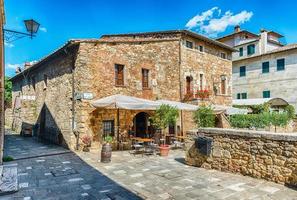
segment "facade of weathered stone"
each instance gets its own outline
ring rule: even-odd
[[[103,133],[109,129],[115,132],[116,124],[116,111],[103,109],[96,109],[90,105],[90,99],[77,98],[78,94],[87,93],[93,95],[93,100],[115,94],[121,94],[153,100],[162,99],[177,101],[186,101],[192,103],[200,103],[230,105],[232,99],[231,76],[231,54],[233,49],[223,44],[188,31],[167,31],[161,32],[115,35],[105,35],[97,40],[72,40],[56,51],[12,78],[13,84],[14,117],[13,126],[19,131],[27,124],[37,124],[34,129],[37,135],[48,140],[73,148],[76,140],[73,130],[78,133],[92,135],[94,140],[101,141]],[[128,130],[149,132],[148,116],[152,115],[152,111],[136,111],[120,110],[120,132],[122,136],[121,140],[125,140]],[[178,133],[193,128],[193,123],[179,123],[171,129]],[[208,98],[202,100],[196,94],[197,90],[207,90],[210,94]],[[183,112],[183,117],[191,119],[191,113]],[[146,128],[142,130],[139,124]]]
[[[4,42],[3,44],[4,38],[4,32],[3,30],[5,21],[4,12],[4,4],[3,0],[0,0],[0,164],[2,164],[3,147],[4,137],[4,111],[5,113],[4,106]]]

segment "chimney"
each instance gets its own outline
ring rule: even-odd
[[[26,69],[30,67],[31,65],[31,63],[29,62],[25,62],[24,67],[24,69]]]
[[[21,72],[21,68],[19,67],[17,67],[15,71],[16,74],[19,74]]]
[[[241,31],[240,26],[238,25],[234,27],[234,32],[237,33]]]
[[[266,31],[268,30],[262,29],[259,31],[261,32],[260,35],[260,42],[259,40],[260,48],[260,54],[263,54],[267,52],[268,35],[267,33],[269,33]]]

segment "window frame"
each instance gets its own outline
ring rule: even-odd
[[[115,131],[114,120],[103,120],[102,123],[102,129],[103,137],[110,136],[114,137],[115,133]],[[106,123],[110,123],[111,124],[106,124]],[[111,131],[108,131],[109,130]]]
[[[120,64],[116,64],[114,65],[115,71],[115,85],[118,86],[123,86],[125,85],[124,76],[125,78],[124,68],[125,70],[125,65]],[[123,80],[119,79],[119,70],[121,67],[122,79]],[[119,81],[120,80],[122,81]]]
[[[266,90],[262,92],[262,97],[265,98],[271,98],[271,94],[270,90]],[[267,95],[264,94],[269,94]]]
[[[262,62],[262,74],[265,74],[270,72],[270,65],[269,61],[265,61],[267,62]]]
[[[247,55],[251,55],[255,54],[255,44],[251,44],[247,46]],[[252,47],[252,52],[251,50]]]
[[[193,49],[193,42],[186,40],[185,46],[188,48]]]
[[[220,56],[222,59],[226,59],[227,57],[226,53],[225,52],[221,52],[220,55]]]
[[[149,74],[150,70],[145,68],[142,68],[142,72],[141,70],[142,76],[142,88],[144,89],[148,89],[150,87],[149,82]],[[145,77],[145,73],[143,72],[147,72],[146,75]],[[145,79],[146,76],[146,81]]]
[[[239,57],[242,57],[243,55],[243,51],[244,51],[243,47],[240,47],[239,50]]]
[[[240,66],[239,73],[240,78],[241,77],[245,77],[246,75],[246,66]],[[244,69],[244,71],[243,73],[241,69]]]
[[[282,59],[277,59],[277,71],[284,71],[285,69],[285,58],[280,58]],[[280,68],[279,63],[281,61],[283,61],[282,65],[283,64],[281,67],[283,68]]]

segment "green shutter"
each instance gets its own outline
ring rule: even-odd
[[[280,71],[285,69],[285,59],[278,59],[277,62],[277,71]]]
[[[237,93],[237,99],[240,99],[241,95],[240,93]]]
[[[242,98],[243,99],[247,99],[247,93],[243,93],[241,94]]]
[[[240,56],[243,56],[243,50],[242,46],[239,50],[240,52]]]
[[[240,69],[240,77],[246,76],[246,66],[241,66]]]
[[[263,63],[262,64],[262,73],[269,73],[269,62],[265,62]]]
[[[270,98],[270,91],[263,91],[263,98]]]

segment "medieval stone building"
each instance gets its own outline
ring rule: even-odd
[[[33,132],[42,138],[73,148],[76,142],[75,133],[92,135],[94,140],[101,141],[102,135],[108,133],[113,135],[116,122],[116,114],[115,110],[96,109],[89,104],[93,100],[115,94],[121,94],[153,100],[162,99],[177,101],[185,101],[196,104],[202,102],[210,104],[230,105],[232,100],[232,91],[231,72],[232,68],[231,57],[233,49],[226,45],[189,31],[183,30],[179,31],[172,31],[111,35],[104,35],[99,39],[71,40],[62,47],[33,65],[25,69],[12,78],[13,86],[13,92],[14,114],[13,127],[19,131],[27,125],[36,125]],[[152,111],[136,111],[122,110],[120,116],[121,125],[120,129],[121,133],[125,133],[132,128],[137,132],[147,131],[149,124],[147,119]],[[183,131],[193,128],[190,113],[184,113]],[[171,132],[182,134],[180,124],[170,128]],[[201,92],[208,93],[201,100]]]

